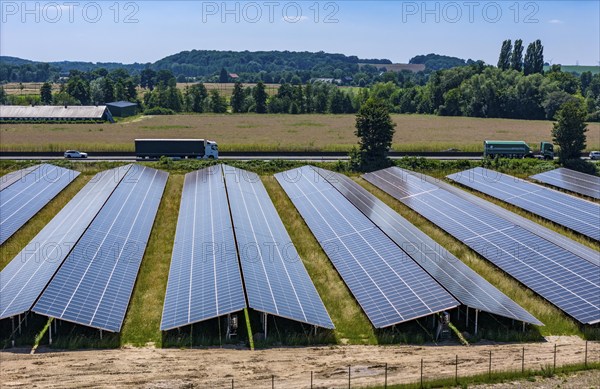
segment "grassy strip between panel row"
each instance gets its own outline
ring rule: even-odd
[[[430,388],[444,388],[459,387],[466,388],[473,385],[487,385],[503,383],[512,381],[527,380],[531,382],[536,382],[538,378],[551,378],[557,376],[566,376],[574,374],[578,372],[596,370],[600,369],[600,363],[594,362],[595,363],[567,365],[555,368],[549,365],[538,370],[510,371],[485,373],[476,375],[454,378],[438,379],[409,384],[389,385],[385,386],[387,389],[407,389]],[[382,389],[384,386],[373,386],[368,389]]]

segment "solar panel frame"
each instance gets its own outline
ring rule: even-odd
[[[530,176],[530,178],[540,182],[572,192],[587,196],[596,199],[600,199],[600,177],[564,168],[558,168],[553,170]]]
[[[446,177],[460,184],[476,190],[523,209],[598,241],[600,241],[600,205],[586,200],[501,173],[479,167],[450,175]]]
[[[24,176],[19,180],[15,181],[0,192],[0,213],[3,217],[0,221],[0,245],[17,231],[75,179],[81,173],[76,171],[46,164],[42,164]]]
[[[220,165],[214,166],[186,174],[183,189],[176,233],[165,298],[160,330],[165,331],[214,318],[242,310],[247,307],[238,259],[225,185]]]
[[[254,173],[222,164],[230,206],[236,240],[249,307],[255,310],[323,328],[333,329],[334,325],[304,265],[259,176]]]
[[[134,164],[119,184],[82,237],[73,249],[34,306],[32,311],[39,314],[111,332],[119,332],[122,325],[148,240],[167,180],[168,173]]]
[[[128,170],[130,165],[102,172],[95,175],[73,198],[27,245],[0,273],[0,319],[6,318],[25,313],[30,310],[63,262],[89,226]]]
[[[544,325],[540,321],[520,306],[428,236],[405,219],[371,193],[349,178],[341,174],[317,168],[318,173],[332,185],[377,226],[417,263],[458,300],[464,305],[482,311],[536,325]]]
[[[443,189],[430,190],[434,184],[424,181],[401,169],[395,167],[363,175],[365,179],[407,205],[474,250],[517,280],[583,324],[594,324],[600,321],[600,284],[597,275],[599,270],[597,266],[565,249],[550,242],[458,196]],[[420,192],[408,190],[403,184],[406,179],[421,187]]]
[[[444,289],[411,259],[329,183],[323,179],[309,166],[303,167],[276,174],[276,178],[296,208],[371,322],[377,328],[384,328],[457,307],[460,303]]]

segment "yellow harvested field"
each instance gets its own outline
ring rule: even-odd
[[[3,124],[0,128],[0,151],[63,151],[71,147],[85,151],[132,151],[134,138],[206,138],[218,141],[221,151],[346,151],[358,142],[354,132],[355,115],[303,115],[203,114],[199,115],[145,116],[114,123],[88,124],[69,124],[65,123],[45,124]],[[428,115],[393,115],[393,119],[397,125],[393,149],[399,151],[440,151],[453,148],[465,151],[482,151],[482,140],[523,140],[533,145],[543,140],[551,141],[552,122],[502,119],[488,119],[457,117],[443,117]],[[588,150],[600,149],[600,123],[589,123]]]

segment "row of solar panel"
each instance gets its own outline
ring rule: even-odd
[[[2,177],[0,184],[0,213],[2,217],[0,221],[0,244],[2,244],[76,178],[80,173],[75,171],[47,164],[42,164],[10,173]]]
[[[13,260],[0,272],[0,318],[5,318],[31,311],[51,317],[110,331],[119,331],[121,327],[137,275],[168,176],[166,172],[135,165],[129,165],[100,173],[93,178]]]
[[[334,265],[344,281],[375,327],[382,328],[436,313],[462,304],[480,310],[538,325],[542,323],[445,250],[374,196],[343,175],[307,166],[275,175],[278,180]]]
[[[594,324],[600,322],[600,290],[599,267],[591,261],[586,260],[570,249],[556,244],[472,202],[433,183],[430,179],[419,177],[411,172],[394,167],[363,175],[365,179],[394,197],[442,228],[447,232],[463,242],[488,260],[532,290],[583,324]],[[507,192],[504,199],[513,199],[517,196],[527,197],[532,191],[519,192],[521,184],[516,184],[514,188],[506,183],[506,176],[500,176],[498,180],[505,180],[501,188]],[[478,180],[477,189],[491,193],[488,183],[482,178],[490,175],[476,169],[473,174]]]
[[[224,165],[217,166],[186,174],[161,325],[161,330],[168,330],[242,310],[247,306],[258,311],[325,328],[334,328],[333,324],[283,224],[260,179],[256,174]]]
[[[578,232],[600,242],[600,204],[576,197],[498,172],[478,167],[451,175],[447,177],[456,182],[516,206]]]

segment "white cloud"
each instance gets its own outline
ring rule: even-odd
[[[290,23],[294,23],[303,22],[309,19],[308,18],[307,16],[285,16],[281,19],[284,21]]]
[[[552,19],[548,21],[548,23],[553,24],[564,24],[564,21],[557,19]]]

